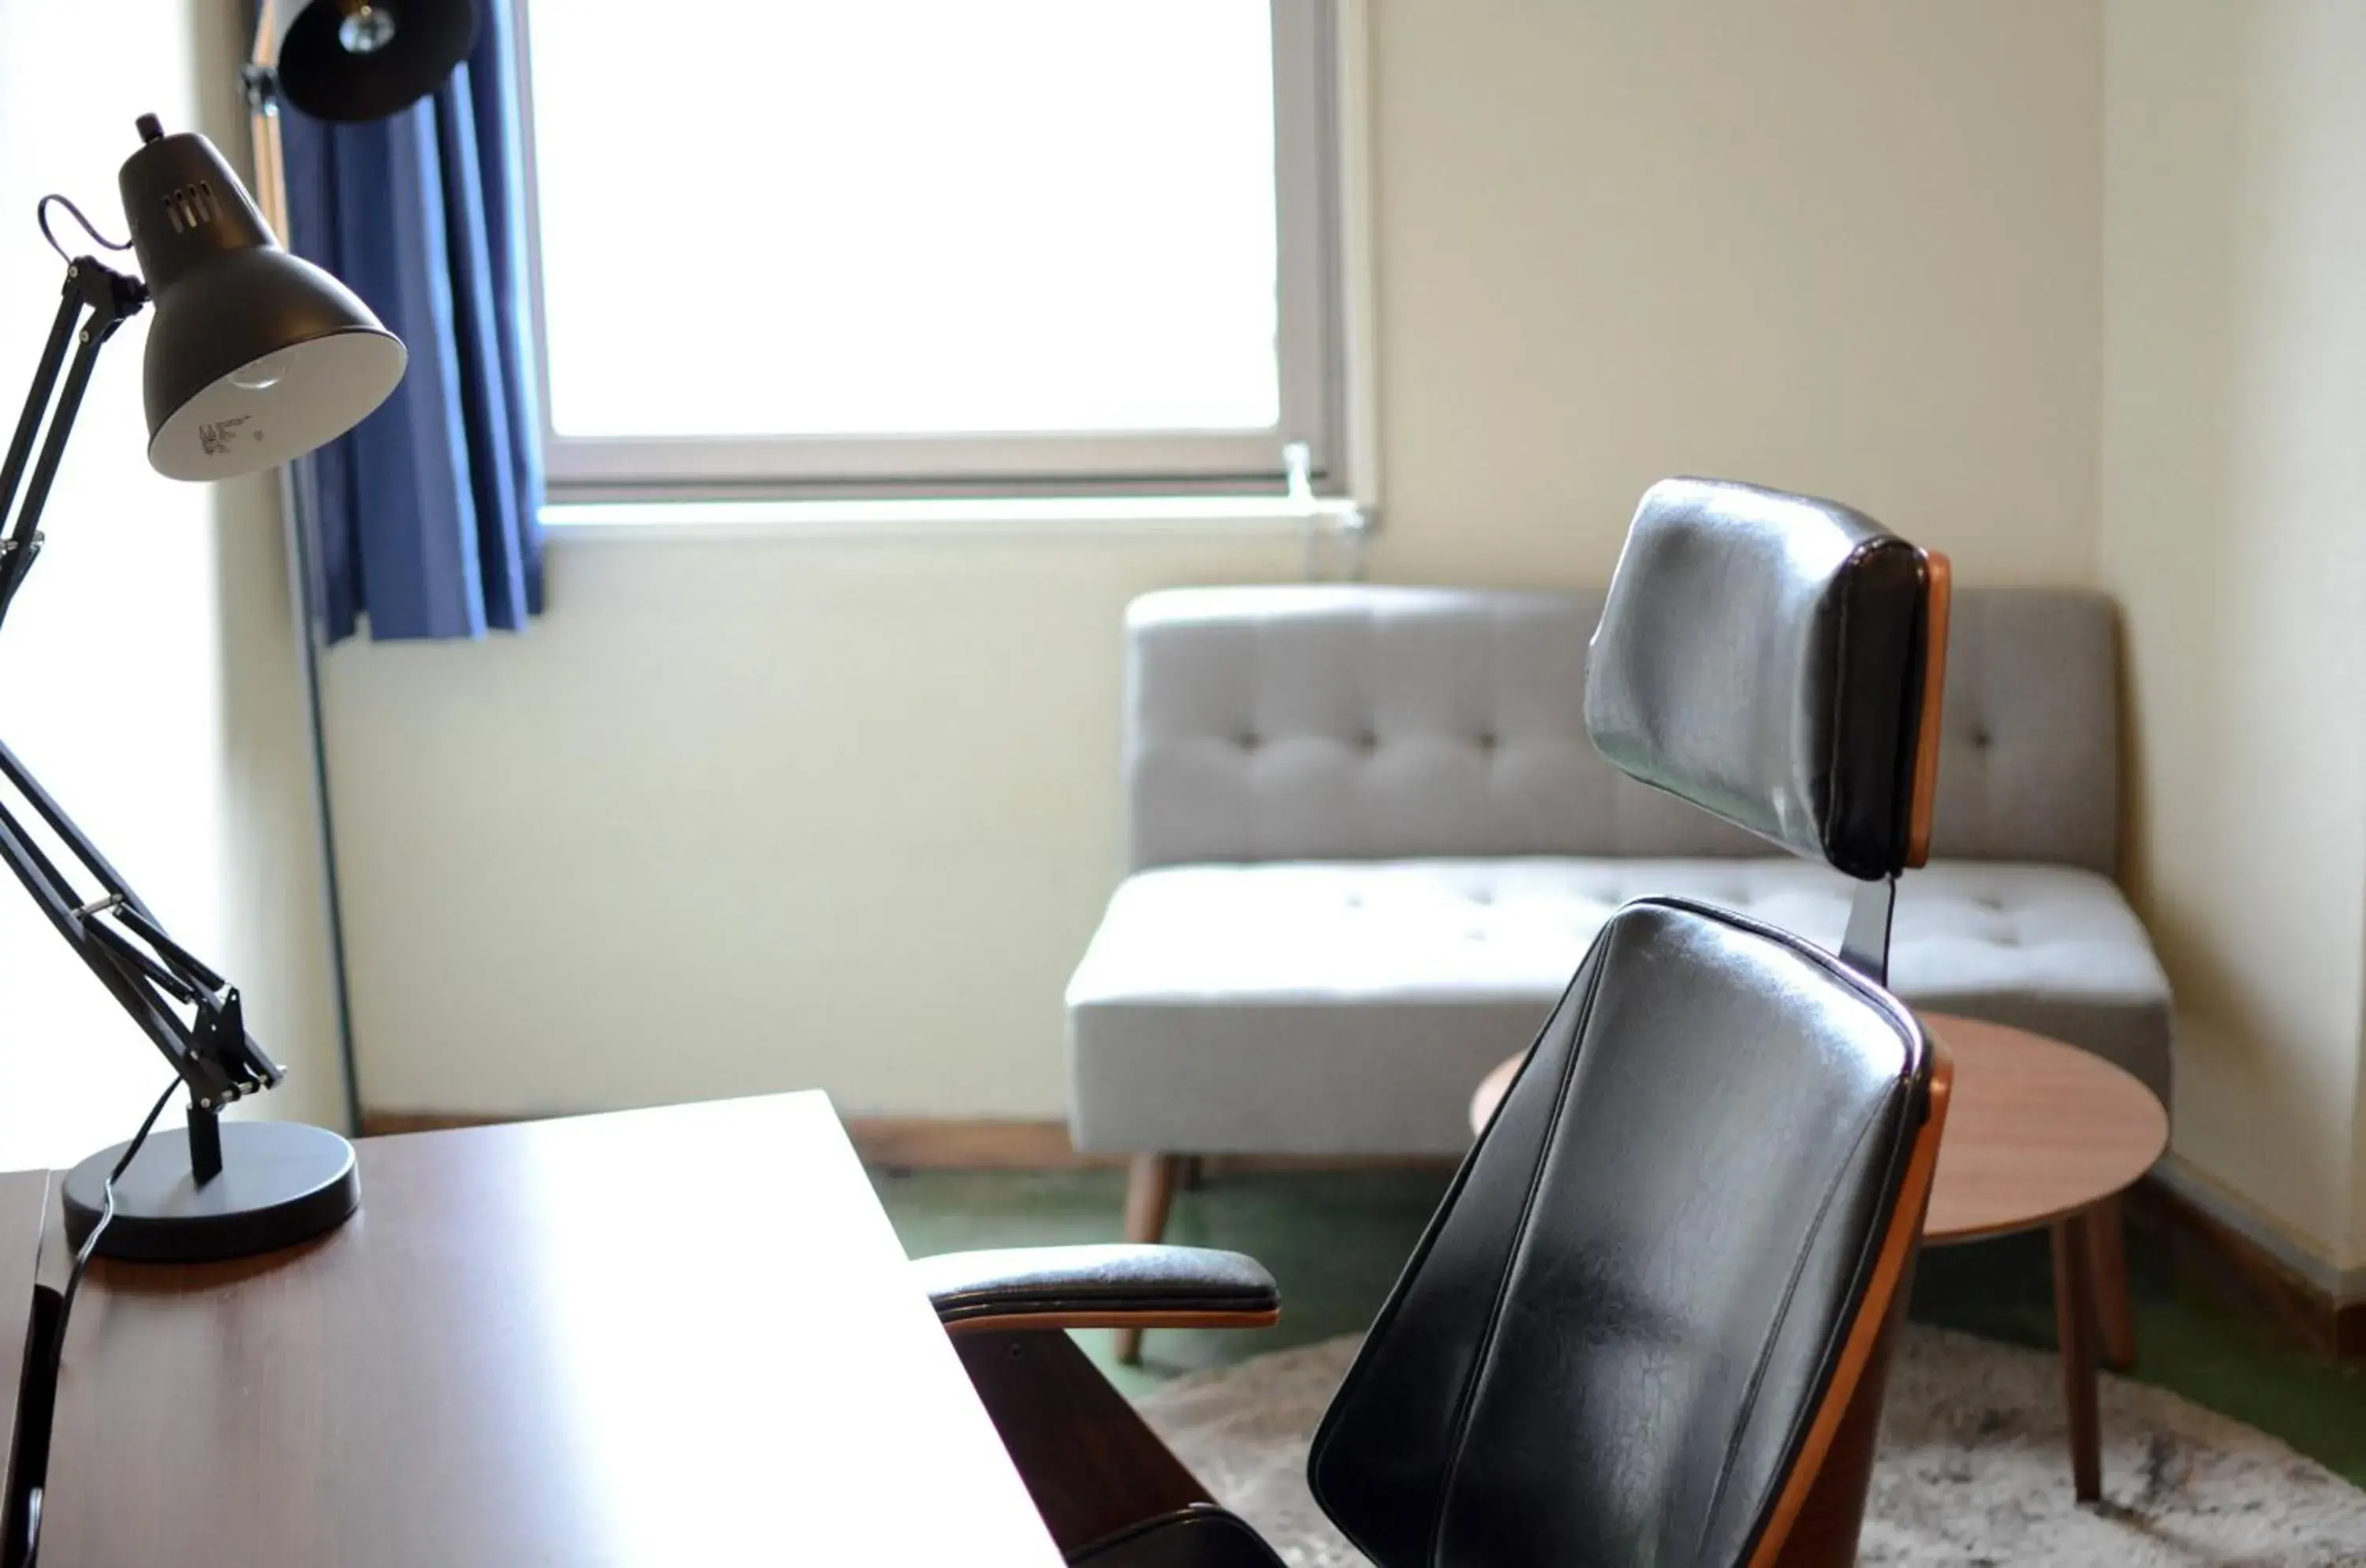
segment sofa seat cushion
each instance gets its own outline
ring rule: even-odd
[[[1069,987],[1075,1137],[1088,1151],[1451,1154],[1468,1145],[1468,1097],[1486,1070],[1530,1042],[1606,917],[1633,897],[1667,893],[1718,905],[1836,947],[1855,885],[1822,866],[1774,857],[1733,860],[1507,859],[1194,864],[1143,871],[1121,885]],[[1943,861],[1902,879],[1893,930],[1890,984],[1910,1004],[2021,1025],[2085,1047],[2125,1067],[2168,1100],[2170,1015],[2168,984],[2142,927],[2113,884],[2091,872],[2060,867]]]

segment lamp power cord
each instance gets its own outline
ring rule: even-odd
[[[176,1076],[154,1102],[103,1183],[101,1210],[96,1222],[77,1249],[62,1289],[39,1371],[27,1376],[26,1387],[44,1391],[52,1401],[62,1375],[65,1344],[72,1314],[84,1274],[114,1214],[115,1184],[137,1156],[166,1105],[183,1085]],[[0,1544],[0,1560],[33,1566],[38,1560],[44,1474],[25,1490],[19,1554]],[[39,1471],[46,1471],[48,1438],[45,1421],[40,1439]],[[29,1457],[21,1451],[16,1457],[20,1463]]]
[[[37,221],[43,237],[62,258],[73,261],[72,254],[59,241],[51,227],[49,209],[52,203],[63,207],[96,244],[110,251],[121,252],[132,249],[130,241],[119,243],[110,240],[99,231],[73,200],[59,192],[42,196],[37,205]]]
[[[62,1292],[57,1324],[51,1339],[51,1369],[52,1384],[62,1367],[67,1325],[84,1275],[114,1214],[115,1185],[139,1154],[159,1116],[183,1083],[176,1076],[157,1099],[103,1184],[102,1206],[96,1221],[77,1250]]]

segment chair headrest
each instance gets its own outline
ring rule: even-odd
[[[1672,478],[1648,491],[1631,525],[1593,643],[1585,697],[1586,728],[1604,757],[1624,772],[1793,851],[1864,879],[1889,876],[1927,859],[1944,674],[1949,579],[1945,557],[1920,549],[1846,505],[1726,481]]]

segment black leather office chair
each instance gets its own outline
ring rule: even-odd
[[[1680,898],[1640,899],[1605,925],[1380,1313],[1314,1439],[1308,1477],[1323,1509],[1380,1568],[1501,1568],[1541,1564],[1763,1565],[1853,1561],[1890,1340],[1914,1260],[1947,1098],[1944,1055],[1883,983],[1893,881],[1927,851],[1945,636],[1947,566],[1845,507],[1734,484],[1670,479],[1648,492],[1633,523],[1595,637],[1585,694],[1588,732],[1616,766],[1863,883],[1841,954],[1736,914]],[[1279,1303],[1266,1271],[1236,1254],[1154,1246],[952,1255],[916,1263],[1057,1542],[1072,1562],[1100,1568],[1269,1568],[1280,1561],[1247,1525],[1218,1507],[1062,1332],[1075,1326],[1246,1325],[1272,1321]]]

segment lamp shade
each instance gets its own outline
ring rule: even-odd
[[[145,144],[121,167],[119,186],[132,242],[154,306],[143,367],[151,466],[171,479],[206,480],[229,478],[285,463],[348,432],[389,395],[404,373],[407,351],[360,299],[328,273],[281,248],[233,173],[207,138],[190,132],[165,136],[152,119],[144,119]]]
[[[335,121],[366,121],[392,115],[434,89],[468,53],[474,44],[478,18],[471,0],[278,0],[279,35],[276,64],[285,101],[311,117]]]

